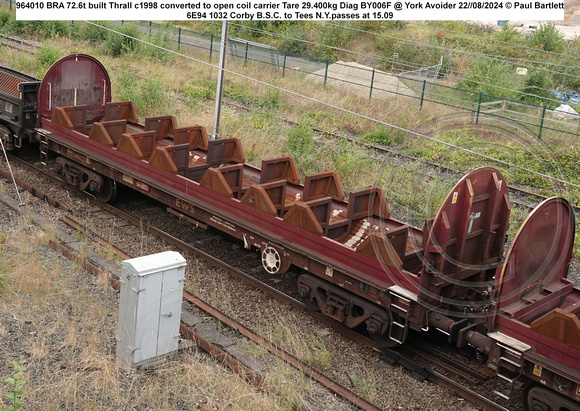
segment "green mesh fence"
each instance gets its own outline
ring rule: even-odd
[[[580,116],[554,110],[545,106],[538,106],[500,98],[495,96],[443,85],[437,83],[438,76],[431,76],[426,79],[411,75],[409,71],[398,74],[352,64],[322,59],[310,56],[292,53],[241,39],[228,39],[228,55],[235,59],[264,65],[283,76],[290,72],[307,74],[311,80],[321,82],[326,85],[331,83],[354,87],[370,98],[379,98],[383,96],[391,98],[400,96],[408,101],[414,101],[421,108],[426,104],[439,105],[459,114],[463,113],[476,123],[488,121],[506,121],[529,134],[540,138],[548,132],[556,132],[574,136],[580,135]],[[164,30],[171,38],[172,48],[186,54],[201,51],[207,53],[210,61],[219,55],[222,40],[219,36],[206,34],[176,27],[168,27],[152,22],[139,22],[139,27],[142,33],[153,38],[160,30]],[[1,0],[7,4],[14,8],[13,0]],[[348,65],[348,75],[343,74]]]

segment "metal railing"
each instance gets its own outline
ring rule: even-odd
[[[427,103],[439,105],[470,114],[476,124],[483,119],[494,119],[514,122],[539,138],[547,131],[552,131],[580,137],[580,116],[553,110],[555,100],[546,99],[546,105],[534,105],[450,86],[441,85],[436,82],[440,78],[443,59],[437,64],[414,70],[396,73],[382,71],[375,68],[288,52],[269,46],[240,39],[228,39],[228,54],[239,61],[266,65],[283,77],[289,71],[303,74],[326,85],[339,83],[357,89],[358,95],[365,95],[369,98],[394,98],[403,97],[410,101],[416,101],[420,109]],[[206,51],[211,62],[214,54],[218,54],[221,46],[220,36],[201,33],[176,27],[164,26],[151,22],[142,22],[138,25],[143,33],[153,36],[160,30],[166,30],[170,36],[173,47],[182,53]],[[122,21],[111,24],[126,24]],[[13,0],[3,0],[11,3]]]

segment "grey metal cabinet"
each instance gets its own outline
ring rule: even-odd
[[[160,358],[177,351],[179,338],[179,330],[184,277],[186,261],[178,252],[169,251],[123,261],[122,268],[117,341],[117,357],[131,367],[135,367]]]

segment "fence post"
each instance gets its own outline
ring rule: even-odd
[[[247,42],[246,41],[245,57],[245,62],[247,62],[248,53],[249,43]]]
[[[10,0],[10,10],[12,10],[12,0]]]
[[[326,63],[325,73],[324,82],[324,86],[326,86],[328,71],[329,61],[327,58]]]
[[[369,95],[369,99],[373,98],[372,97],[373,85],[374,83],[375,69],[373,68],[371,79],[370,90]]]
[[[424,97],[425,90],[426,80],[423,80],[422,92],[420,104],[420,111],[422,108]]]
[[[284,53],[283,70],[283,78],[285,74],[286,60],[287,56],[287,52],[285,49]]]
[[[210,38],[210,54],[209,58],[210,62],[211,62],[213,46],[213,39],[214,35],[212,34]]]
[[[179,27],[178,32],[178,50],[180,50],[181,36],[181,29],[182,31],[181,27]]]
[[[149,24],[149,35],[151,35],[152,31],[152,21],[150,21]]]
[[[477,112],[475,124],[476,124],[477,126],[480,113],[481,104],[482,98],[482,92],[480,92],[479,95],[479,99],[477,108]]]
[[[546,105],[543,106],[543,107],[541,120],[539,130],[538,139],[542,138],[541,137],[542,131],[545,115],[546,109]]]
[[[562,85],[561,83],[562,88],[564,88],[567,74],[567,71],[568,67],[565,67],[565,69],[562,80]]]

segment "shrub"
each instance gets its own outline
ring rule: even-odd
[[[109,31],[107,28],[110,28],[110,23],[106,21],[96,21],[95,24],[85,23],[79,31],[79,37],[83,40],[96,43],[100,42],[104,42],[107,38]]]
[[[36,71],[38,76],[42,77],[46,72],[56,61],[62,57],[62,54],[60,50],[56,48],[51,46],[43,45],[35,57],[36,61]]]
[[[171,30],[171,26],[167,23],[163,23],[157,30],[155,34],[149,34],[146,39],[146,41],[154,45],[146,45],[146,53],[153,59],[165,61],[172,61],[175,55],[165,50],[166,49],[170,49],[172,41],[173,34]]]
[[[41,39],[57,37],[69,37],[71,30],[70,25],[65,21],[23,21],[14,19],[9,21],[8,29],[17,33],[32,36],[36,36]]]
[[[3,380],[12,387],[9,391],[4,394],[4,397],[8,398],[12,406],[8,408],[2,408],[3,411],[13,411],[23,408],[24,404],[22,400],[24,393],[23,389],[26,382],[24,378],[24,373],[26,369],[25,365],[26,361],[21,355],[19,361],[12,361],[14,373],[13,377],[8,377]]]
[[[475,93],[482,93],[489,96],[490,99],[494,99],[503,98],[515,100],[516,95],[515,91],[509,90],[517,80],[514,74],[509,72],[511,68],[506,62],[499,60],[495,60],[488,58],[477,58],[471,67],[464,80],[460,83],[460,87],[464,88]]]
[[[333,23],[333,24],[324,25],[319,35],[320,35],[319,41],[322,45],[318,47],[319,56],[326,59],[333,60],[337,59],[340,53],[340,51],[335,48],[343,49],[347,49],[351,42],[356,36],[356,32],[345,27]]]
[[[256,102],[257,105],[264,108],[269,108],[271,109],[280,107],[280,90],[276,89],[268,88],[264,96],[260,97]]]
[[[224,83],[224,88],[223,90],[224,96],[240,103],[245,104],[249,104],[255,101],[255,95],[251,87],[241,84],[228,81]]]
[[[108,32],[105,42],[106,49],[107,47],[114,57],[118,57],[126,53],[130,53],[138,51],[139,47],[140,32],[138,27],[134,25],[128,25],[124,26],[118,27],[117,32]]]
[[[494,36],[496,40],[513,43],[517,43],[521,40],[522,36],[521,32],[517,29],[515,25],[508,24],[501,26],[500,30],[496,32]]]
[[[4,7],[0,8],[0,27],[4,27],[10,24],[10,22],[15,19],[14,18],[11,11],[8,9]]]
[[[565,45],[563,33],[558,30],[554,24],[549,23],[545,24],[541,24],[530,38],[530,43],[532,46],[541,48],[546,51],[551,51],[558,52],[562,51]]]
[[[525,103],[537,105],[544,105],[548,104],[549,92],[547,89],[548,85],[548,79],[546,75],[539,70],[532,70],[527,74],[522,92],[525,94],[522,94],[521,99]]]

